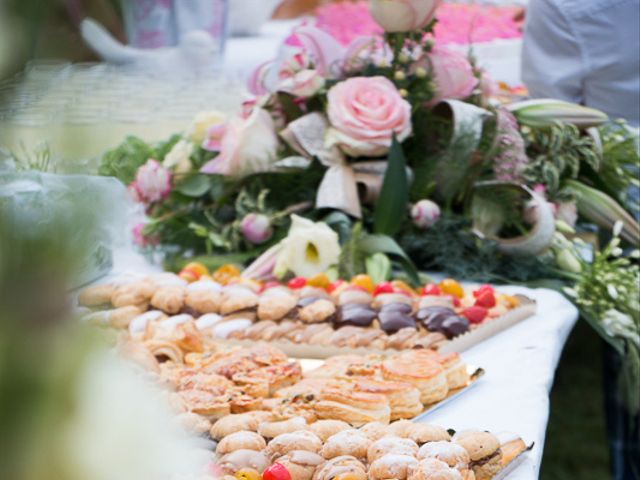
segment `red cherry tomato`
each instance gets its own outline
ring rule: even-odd
[[[479,306],[473,306],[467,308],[463,310],[462,315],[468,319],[470,323],[475,324],[479,324],[485,319],[488,314],[488,310],[486,308]]]
[[[292,480],[291,474],[289,472],[282,464],[278,463],[274,463],[263,472],[262,476],[262,480]]]
[[[344,280],[337,280],[335,281],[330,283],[326,288],[326,289],[328,293],[332,293],[334,291],[343,284],[345,283]]]
[[[455,307],[459,307],[461,306],[461,302],[459,298],[458,297],[454,295],[450,295],[449,297],[450,297],[454,306]]]
[[[289,281],[287,286],[291,289],[298,289],[302,288],[307,285],[306,284],[306,279],[303,277],[295,277]]]
[[[381,294],[393,293],[394,292],[394,288],[392,284],[389,282],[386,281],[379,283],[375,288],[372,295],[377,296]]]
[[[442,294],[442,293],[439,287],[435,284],[430,283],[424,286],[422,293],[424,295],[438,296]]]
[[[486,308],[493,308],[496,304],[496,300],[495,296],[493,292],[488,290],[486,290],[479,294],[476,298],[475,305]]]
[[[494,293],[494,287],[488,284],[483,284],[477,289],[472,292],[473,296],[477,298],[477,297],[483,293],[488,291],[489,292]]]

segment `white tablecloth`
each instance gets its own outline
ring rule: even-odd
[[[533,480],[538,478],[542,457],[549,412],[549,395],[553,382],[555,371],[567,338],[578,317],[578,310],[560,294],[552,290],[515,287],[505,287],[500,289],[510,293],[521,293],[536,300],[538,304],[537,314],[463,353],[463,358],[468,364],[484,368],[486,373],[472,389],[426,417],[425,421],[457,430],[479,428],[497,433],[507,431],[519,434],[528,444],[535,443],[533,450],[526,455],[525,460],[508,476],[509,480]],[[132,252],[120,251],[115,256],[114,272],[151,272],[158,271]]]

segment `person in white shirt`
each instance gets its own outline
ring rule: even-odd
[[[549,97],[567,100],[602,110],[614,119],[623,118],[636,127],[640,124],[640,0],[530,0],[526,17],[522,64],[522,77],[532,97]]]

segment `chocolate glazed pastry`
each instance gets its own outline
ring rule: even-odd
[[[348,326],[369,327],[378,316],[378,312],[370,307],[362,304],[348,304],[341,307],[340,308],[334,322],[335,329],[344,326]]]
[[[410,315],[411,311],[411,307],[409,305],[400,303],[393,303],[383,306],[379,314],[380,328],[390,335],[404,328],[416,328],[416,323],[414,318]]]
[[[430,331],[443,333],[449,339],[450,339],[468,331],[469,329],[469,323],[467,319],[459,316],[451,309],[447,307],[437,306],[421,308],[416,314],[417,321],[420,321],[425,328]]]

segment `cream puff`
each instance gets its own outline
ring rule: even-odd
[[[434,458],[428,458],[419,462],[419,464],[414,467],[407,480],[431,480],[435,479],[442,480],[464,480],[463,477],[459,471],[448,466],[446,463]]]
[[[388,434],[388,425],[378,422],[370,422],[360,427],[360,431],[366,435],[371,441],[375,441],[383,437]]]
[[[406,480],[408,476],[417,465],[418,461],[414,456],[390,453],[377,458],[369,467],[369,480],[383,480],[387,479],[402,480]]]
[[[286,433],[291,433],[296,431],[305,430],[309,428],[304,418],[300,416],[293,417],[286,420],[263,422],[258,426],[257,431],[259,434],[266,438],[273,438]]]
[[[468,452],[461,446],[453,442],[447,441],[436,441],[424,444],[419,450],[417,455],[418,459],[433,458],[445,462],[449,467],[457,469],[464,475],[469,468],[470,458]]]
[[[294,432],[281,434],[270,441],[264,451],[271,460],[274,461],[292,451],[297,450],[302,450],[318,454],[322,447],[322,441],[314,434],[306,429]]]
[[[352,427],[347,423],[340,420],[320,420],[310,425],[309,429],[314,433],[324,442],[330,437],[342,431],[350,429]]]
[[[410,439],[393,436],[387,436],[377,440],[370,445],[367,452],[367,459],[369,463],[372,463],[379,458],[387,454],[396,454],[414,456],[418,453],[418,445]]]
[[[272,414],[270,412],[260,411],[253,411],[244,413],[227,415],[214,423],[210,431],[211,438],[218,440],[233,433],[245,430],[248,431],[256,431],[259,424],[272,418]]]
[[[294,450],[278,458],[277,462],[285,467],[290,474],[292,479],[299,480],[312,480],[314,473],[318,467],[324,463],[324,458],[316,453],[302,450]]]
[[[313,480],[333,480],[337,477],[350,475],[348,476],[353,480],[366,480],[368,479],[365,465],[356,458],[349,456],[340,456],[338,457],[334,457],[318,467],[313,477]]]
[[[219,441],[216,449],[216,453],[221,456],[240,449],[260,451],[266,447],[266,442],[262,436],[252,431],[238,431],[226,436]]]
[[[421,423],[412,423],[407,432],[407,437],[411,439],[420,445],[430,442],[445,441],[450,441],[451,437],[448,431],[442,427],[430,424],[419,422]]]
[[[238,470],[246,468],[251,468],[261,473],[271,464],[264,452],[252,450],[242,450],[236,450],[222,457],[218,463],[224,473],[231,475],[235,474]]]
[[[365,434],[358,430],[354,429],[348,429],[339,432],[333,435],[326,440],[320,452],[325,459],[329,459],[340,456],[351,456],[360,459],[366,458],[371,441]]]

